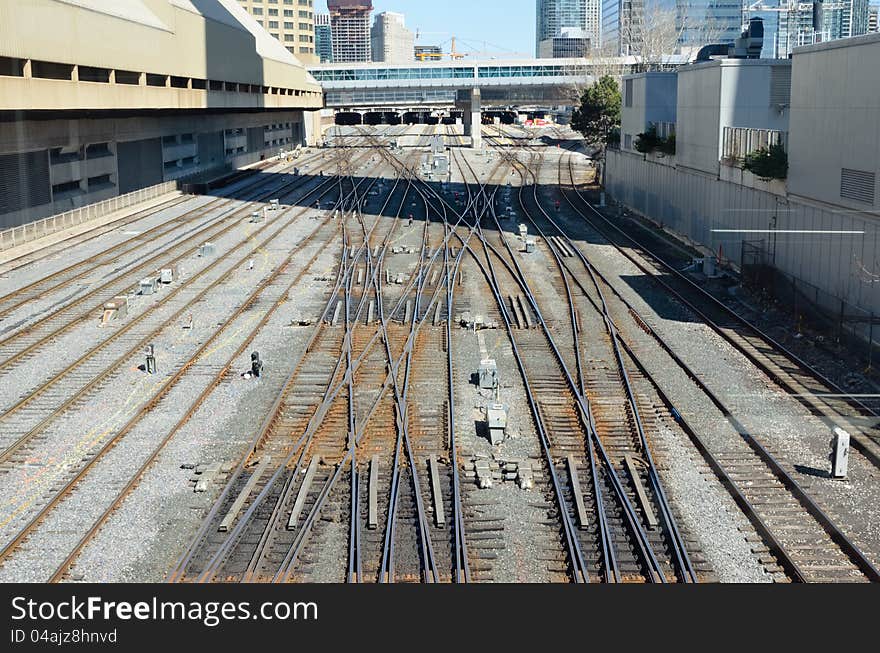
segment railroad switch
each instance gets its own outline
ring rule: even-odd
[[[173,269],[169,268],[160,269],[159,282],[163,284],[171,284],[174,278],[174,274]]]
[[[536,242],[534,238],[530,238],[525,241],[524,252],[527,253],[534,253],[536,250]]]
[[[206,242],[200,246],[199,251],[199,256],[203,257],[207,257],[215,255],[215,245],[210,242]]]
[[[831,463],[831,477],[835,479],[845,479],[848,472],[848,465],[850,445],[850,435],[847,431],[835,426],[831,442],[832,449],[830,457]]]
[[[251,223],[262,223],[264,219],[264,210],[254,211],[251,215]]]

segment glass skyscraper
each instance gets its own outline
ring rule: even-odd
[[[601,0],[536,0],[536,55],[540,57],[583,56],[584,47],[597,47],[601,39]]]

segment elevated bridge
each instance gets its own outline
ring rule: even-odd
[[[384,121],[389,116],[415,115],[427,108],[461,112],[467,135],[472,135],[479,148],[479,131],[471,127],[480,124],[482,107],[509,107],[515,105],[550,105],[573,104],[583,89],[603,74],[626,74],[638,68],[639,62],[633,57],[553,59],[421,62],[393,65],[381,63],[347,64],[324,64],[308,68],[309,72],[324,90],[326,107],[341,113],[365,113],[364,120],[381,115]],[[673,67],[686,63],[685,57],[669,56],[663,67]]]

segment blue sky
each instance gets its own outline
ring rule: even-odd
[[[417,44],[439,44],[449,40],[452,35],[466,42],[457,46],[457,50],[463,51],[484,50],[483,41],[487,43],[485,50],[500,58],[519,55],[534,56],[535,48],[535,0],[373,0],[374,12],[393,11],[405,14],[408,28],[425,33],[418,39]],[[326,0],[316,0],[316,11],[326,11]]]

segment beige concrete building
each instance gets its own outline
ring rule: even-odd
[[[314,139],[323,96],[320,87],[290,52],[268,33],[234,0],[133,0],[123,3],[100,0],[0,0],[0,228],[13,226],[163,182],[244,165]]]
[[[315,38],[315,21],[314,0],[238,0],[243,8],[247,10],[256,21],[303,63],[310,64],[318,63]]]

